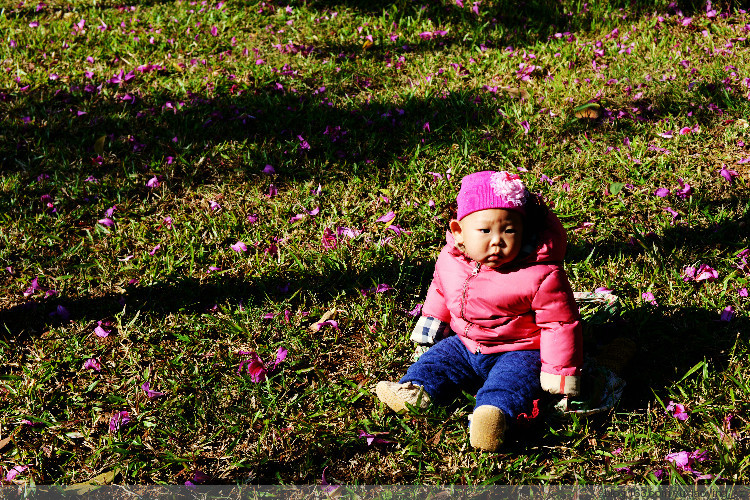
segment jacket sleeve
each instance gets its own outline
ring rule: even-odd
[[[444,297],[440,278],[436,270],[435,270],[432,281],[427,293],[422,309],[422,315],[434,318],[446,323],[450,323],[451,316]]]
[[[540,339],[541,369],[542,373],[541,380],[543,389],[553,393],[578,394],[580,382],[579,377],[583,361],[582,344],[582,331],[579,312],[567,277],[562,269],[556,269],[546,277],[540,286],[532,302],[532,306],[537,324],[541,328]]]

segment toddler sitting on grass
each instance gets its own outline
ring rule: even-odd
[[[464,176],[457,199],[457,218],[450,221],[446,244],[438,257],[432,282],[423,305],[422,314],[411,337],[418,344],[433,344],[407,371],[399,382],[381,381],[376,386],[377,397],[397,413],[407,410],[407,405],[424,408],[432,401],[445,401],[463,389],[478,389],[470,430],[470,444],[479,450],[495,451],[502,445],[506,431],[519,414],[531,410],[532,403],[540,388],[555,394],[577,395],[579,391],[582,350],[580,315],[562,263],[566,245],[566,234],[558,218],[534,195],[530,193],[517,175],[506,172],[484,171]]]

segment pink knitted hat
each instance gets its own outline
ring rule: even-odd
[[[472,213],[480,210],[496,208],[510,209],[515,210],[525,215],[525,204],[529,194],[525,186],[518,175],[503,171],[499,172],[491,171],[482,171],[463,177],[460,190],[457,199],[457,219],[459,220]]]

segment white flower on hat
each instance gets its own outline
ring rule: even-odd
[[[493,173],[490,178],[490,184],[496,196],[503,198],[508,205],[516,207],[524,206],[528,193],[525,186],[518,175],[510,173],[506,171],[502,171]]]

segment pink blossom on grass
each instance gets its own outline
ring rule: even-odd
[[[529,133],[530,129],[530,125],[528,121],[526,120],[525,120],[520,123],[520,124],[523,130],[525,135],[526,135]]]
[[[674,223],[679,216],[679,213],[670,207],[667,207],[663,209],[670,214],[672,218],[672,224],[674,224]]]
[[[148,381],[143,383],[141,387],[143,391],[144,391],[148,398],[154,398],[159,397],[165,395],[165,393],[157,391],[151,390],[150,387],[150,381],[149,383]]]
[[[269,187],[269,191],[267,195],[266,196],[270,198],[277,196],[278,192],[278,191],[274,184],[270,184]]]
[[[325,471],[328,469],[325,467],[322,474],[321,481],[322,491],[331,497],[335,491],[341,486],[339,485],[332,485],[328,483],[325,477]]]
[[[276,172],[273,166],[269,164],[266,164],[263,170],[263,173],[268,175],[272,175],[276,173]]]
[[[687,282],[694,281],[696,282],[701,281],[712,281],[718,278],[718,272],[713,268],[704,264],[697,266],[687,266],[683,271],[683,281]]]
[[[23,293],[24,297],[28,297],[32,295],[37,291],[43,289],[39,286],[38,281],[38,277],[35,277],[31,282],[29,286]]]
[[[208,475],[203,472],[199,470],[194,470],[190,479],[184,482],[185,486],[189,487],[193,487],[197,484],[201,484],[210,479]]]
[[[361,290],[362,297],[363,296],[367,296],[368,294],[375,293],[383,293],[392,290],[394,288],[387,284],[378,284],[378,285],[369,289],[363,290]]]
[[[666,188],[658,188],[654,193],[655,196],[664,198],[670,195],[670,190]]]
[[[376,222],[389,223],[395,219],[396,215],[393,211],[389,211],[388,213],[380,217],[376,220]]]
[[[66,322],[70,319],[70,314],[68,310],[62,305],[58,305],[54,312],[50,313],[50,317],[58,317],[61,321]],[[55,291],[48,291],[47,294],[48,294]]]
[[[671,415],[676,419],[682,421],[688,420],[689,416],[684,405],[682,404],[675,403],[671,400],[669,404],[665,409],[666,412]]]
[[[86,370],[92,370],[97,372],[101,371],[101,365],[97,358],[90,358],[85,361],[83,365],[83,369]]]
[[[358,437],[366,440],[368,446],[375,444],[386,444],[393,443],[394,441],[380,437],[383,436],[389,435],[389,432],[381,432],[373,434],[367,432],[361,429],[358,433]]]
[[[336,233],[337,231],[338,236],[342,236],[350,239],[354,239],[362,233],[360,230],[347,227],[337,227]]]
[[[161,248],[161,244],[157,244],[157,245],[153,247],[149,252],[148,250],[149,255],[155,255]]]
[[[157,188],[161,186],[161,183],[157,176],[154,176],[148,180],[146,184],[148,188]]]
[[[338,242],[336,234],[329,228],[326,228],[322,236],[322,245],[326,250],[330,250],[334,249],[338,246]]]
[[[97,222],[101,225],[107,227],[111,227],[115,225],[115,223],[112,219],[107,217],[108,218],[103,218],[98,220]]]
[[[94,332],[98,337],[105,338],[112,332],[108,330],[107,330],[103,327],[103,323],[102,321],[98,321],[97,323],[97,327],[95,327]]]
[[[249,214],[247,217],[248,222],[252,224],[254,224],[258,222],[259,218],[260,217],[256,214]]]
[[[128,411],[121,411],[114,413],[110,420],[109,427],[109,432],[114,433],[118,432],[121,428],[128,424],[131,420],[130,416]]]
[[[237,241],[235,244],[231,245],[230,246],[231,249],[236,252],[245,252],[247,251],[247,247],[245,243],[241,241]]]
[[[734,318],[736,314],[736,312],[733,306],[727,306],[726,308],[722,310],[720,317],[720,321],[725,322],[731,322]]]
[[[655,300],[655,296],[650,292],[643,292],[642,295],[642,299],[647,302],[653,305],[658,305],[657,301]]]
[[[741,288],[738,293],[740,297],[748,297],[748,291],[746,287]]]
[[[687,472],[692,474],[697,479],[711,479],[715,476],[711,474],[704,474],[694,469],[695,463],[703,462],[708,460],[708,452],[706,451],[696,450],[691,452],[683,451],[672,453],[665,456],[665,460],[673,464],[678,472]]]
[[[732,183],[733,183],[733,179],[739,175],[735,170],[731,170],[726,168],[725,164],[719,171],[720,176],[724,178],[727,182]]]
[[[249,356],[249,358],[241,361],[237,372],[239,376],[245,368],[250,376],[252,381],[257,383],[266,380],[268,374],[274,371],[278,365],[286,359],[288,351],[284,347],[279,347],[277,351],[275,361],[269,366],[266,365],[254,351],[240,351],[239,354],[245,356]]]
[[[407,312],[408,316],[416,317],[421,315],[423,303],[418,303],[413,310]]]
[[[689,197],[693,194],[693,190],[690,184],[685,183],[682,179],[678,179],[679,184],[681,189],[675,191],[676,195],[684,199]]]
[[[220,208],[221,210],[221,206],[218,202],[214,201],[209,201],[209,208],[213,211],[218,211]]]
[[[335,330],[339,330],[338,322],[334,320],[327,320],[322,322],[316,323],[317,328],[318,327],[319,331],[326,327],[329,327]]]
[[[15,480],[16,476],[24,472],[28,469],[28,466],[22,465],[17,465],[8,470],[5,476],[4,480],[7,482],[11,482]]]

